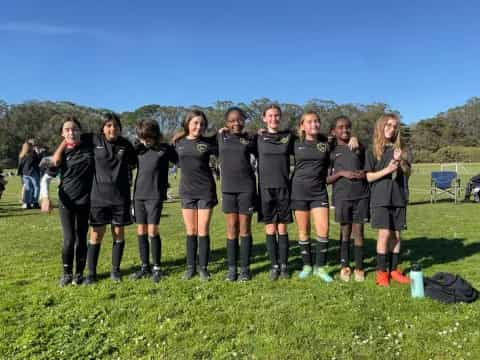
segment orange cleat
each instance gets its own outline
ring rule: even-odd
[[[410,284],[410,278],[404,274],[403,273],[403,272],[399,270],[395,270],[390,273],[391,278],[397,282],[404,284]]]
[[[388,287],[389,285],[389,273],[385,271],[377,271],[377,276],[376,281],[377,285],[384,287]]]

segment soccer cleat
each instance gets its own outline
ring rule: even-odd
[[[187,266],[187,269],[184,275],[184,280],[189,280],[193,278],[195,276],[196,272],[195,267],[191,266]]]
[[[250,269],[247,267],[243,268],[241,268],[240,271],[239,277],[239,281],[244,282],[251,280],[251,276]]]
[[[72,284],[73,277],[72,274],[64,274],[60,280],[60,287],[64,287]]]
[[[232,267],[228,267],[228,271],[226,279],[228,281],[236,281],[238,276],[237,272],[237,268],[233,266]]]
[[[139,271],[135,272],[131,277],[132,280],[139,280],[141,279],[150,277],[152,274],[149,267],[147,266],[142,265]]]
[[[274,281],[278,280],[280,274],[280,270],[278,265],[274,265],[271,270],[270,275],[270,280]]]
[[[325,269],[324,267],[318,267],[314,269],[313,275],[320,278],[322,280],[327,283],[333,282],[333,278],[328,273]]]
[[[410,278],[402,273],[400,270],[395,270],[390,273],[391,278],[395,281],[404,284],[410,284]]]
[[[209,281],[211,280],[211,276],[206,267],[199,267],[198,272],[201,280],[204,281]]]
[[[83,285],[85,285],[86,286],[95,284],[97,282],[97,278],[96,274],[88,274],[83,283]]]
[[[363,282],[365,279],[365,271],[362,269],[355,269],[354,272],[354,278],[356,282]]]
[[[121,269],[112,269],[110,278],[111,276],[112,281],[117,282],[117,283],[122,281],[122,276],[120,270]]]
[[[312,275],[313,270],[312,266],[308,265],[304,265],[301,272],[299,273],[298,277],[301,279],[305,279],[311,275]]]
[[[81,285],[83,283],[84,279],[83,274],[81,273],[76,273],[73,277],[72,285]]]
[[[162,276],[161,271],[160,269],[154,269],[152,272],[152,280],[154,283],[158,283],[161,279]]]
[[[283,279],[290,279],[290,274],[288,270],[288,266],[286,264],[282,264],[280,268],[280,278]]]
[[[388,287],[389,285],[389,273],[386,271],[377,271],[376,280],[377,285],[384,287]]]
[[[349,282],[352,274],[352,272],[351,268],[347,266],[348,267],[342,267],[340,273],[340,278],[342,281]]]

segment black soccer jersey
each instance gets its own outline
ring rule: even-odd
[[[332,150],[330,155],[331,163],[330,165],[333,171],[333,174],[343,171],[363,171],[365,167],[365,149],[362,145],[357,149],[353,151],[346,145],[336,145]],[[345,177],[340,177],[333,185],[333,196],[335,202],[345,200],[354,200],[369,197],[369,187],[366,179],[349,179]]]
[[[138,164],[137,173],[135,181],[134,194],[134,198],[138,200],[147,200],[151,199],[162,200],[166,200],[168,184],[168,178],[169,162],[176,163],[178,159],[176,152],[172,146],[167,144],[161,144],[154,148],[148,148],[141,144],[136,147],[138,158]]]
[[[318,198],[324,198],[326,191],[326,179],[328,172],[330,157],[330,149],[326,138],[321,137],[319,140],[311,141],[297,139],[294,144],[295,167],[292,179],[292,187],[291,200],[314,200]]]
[[[371,199],[370,201],[371,207],[383,206],[404,207],[407,205],[406,192],[406,179],[400,167],[397,172],[386,176],[372,183],[371,184]],[[393,158],[393,147],[387,146],[380,160],[377,160],[372,151],[368,151],[366,157],[365,170],[368,172],[377,172],[387,167]]]
[[[95,170],[91,195],[91,203],[92,207],[98,207],[116,205],[121,205],[129,202],[131,198],[131,194],[130,190],[131,184],[131,171],[137,164],[137,156],[133,145],[126,139],[119,136],[115,142],[109,142],[103,135],[97,134],[87,134],[83,137],[90,140],[93,148],[95,164]]]
[[[294,135],[287,131],[276,133],[265,133],[257,136],[259,183],[259,188],[289,188],[290,160],[290,156],[293,151]]]
[[[60,167],[50,167],[46,172],[51,176],[55,176],[60,172],[59,199],[65,204],[85,205],[89,203],[94,171],[94,159],[91,142],[81,140],[80,144],[72,148],[66,148],[63,154],[63,160]]]
[[[200,199],[209,200],[216,199],[216,187],[212,171],[209,165],[211,155],[217,155],[217,149],[216,138],[208,138],[204,137],[197,139],[189,139],[185,137],[176,142],[175,149],[178,155],[181,172],[180,188],[179,192],[181,197],[187,199]]]
[[[256,184],[254,171],[252,167],[251,159],[252,155],[256,157],[256,138],[252,137],[247,134],[236,135],[231,133],[226,132],[218,135],[218,142],[222,181],[222,192],[234,193],[243,192],[255,192]]]

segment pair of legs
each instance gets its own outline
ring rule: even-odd
[[[295,210],[295,216],[297,224],[299,241],[304,266],[302,271],[299,276],[302,278],[309,276],[312,272],[312,266],[313,264],[311,252],[311,242],[310,238],[311,230],[311,220],[313,217],[313,222],[315,229],[316,237],[315,246],[316,250],[315,255],[315,274],[328,282],[332,281],[331,277],[326,272],[323,268],[326,264],[327,260],[329,227],[329,207],[317,207],[309,210]]]
[[[97,266],[100,250],[106,231],[106,225],[95,225],[91,227],[90,240],[87,255],[89,274],[87,278],[87,284],[89,284],[96,281]],[[124,236],[124,225],[117,225],[111,224],[111,231],[113,240],[112,255],[112,266],[111,279],[117,282],[121,280],[120,267],[125,245]]]
[[[64,286],[70,284],[73,280],[76,284],[80,284],[83,280],[83,272],[86,264],[87,248],[88,219],[89,215],[89,206],[79,206],[68,208],[62,203],[60,203],[59,210],[64,239],[62,257],[64,274],[59,285]],[[75,272],[75,279],[73,276],[73,266],[74,258],[76,263]]]
[[[162,247],[159,232],[159,226],[156,224],[137,224],[137,234],[140,258],[142,265],[139,271],[132,275],[132,279],[135,280],[152,276],[153,282],[159,282],[161,278],[160,268]],[[150,257],[150,252],[151,252],[153,267],[153,274],[151,270]]]
[[[207,280],[211,277],[207,270],[210,254],[210,245],[209,230],[211,218],[213,212],[213,208],[196,208],[198,209],[183,208],[182,211],[187,237],[186,241],[187,263],[187,271],[184,278],[189,279],[194,276],[196,269],[197,248],[198,248],[199,262],[199,272],[202,279]]]
[[[247,281],[251,278],[249,266],[250,266],[250,261],[252,244],[251,225],[252,215],[235,212],[231,213],[226,213],[227,231],[227,257],[228,271],[227,280],[232,281],[237,280],[237,264],[240,253],[240,266],[241,270],[240,277],[240,281]]]
[[[270,276],[271,280],[277,280],[279,276],[286,279],[290,277],[288,270],[289,244],[288,231],[288,227],[287,223],[267,223],[265,226],[267,250],[272,264],[272,268]]]
[[[390,278],[400,283],[406,284],[410,283],[409,277],[403,274],[398,268],[401,245],[401,233],[399,230],[379,229],[377,245],[377,284],[381,286],[389,286],[389,278]],[[387,270],[387,256],[389,265]]]
[[[38,205],[39,192],[40,188],[39,180],[38,176],[25,176],[24,174],[23,179],[23,197],[22,195],[24,205],[30,207]]]

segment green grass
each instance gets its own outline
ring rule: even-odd
[[[292,281],[268,281],[269,264],[265,253],[262,224],[254,223],[253,281],[246,283],[229,283],[225,282],[225,223],[219,206],[215,211],[211,230],[213,282],[201,283],[197,278],[188,282],[181,279],[184,268],[184,230],[178,202],[166,204],[161,222],[166,278],[155,285],[148,280],[133,282],[126,277],[122,284],[114,284],[108,278],[111,256],[111,241],[106,241],[101,252],[99,270],[103,278],[96,286],[59,288],[58,283],[62,268],[60,255],[62,240],[58,211],[46,216],[34,210],[22,211],[18,200],[20,186],[18,178],[9,178],[9,184],[0,205],[0,358],[78,359],[99,358],[129,359],[136,358],[236,358],[369,359],[374,358],[431,359],[480,359],[480,301],[469,305],[443,305],[428,299],[418,300],[410,298],[409,287],[395,284],[388,289],[378,288],[374,282],[374,265],[375,234],[367,225],[366,258],[369,272],[365,283],[342,283],[338,281],[327,285],[314,279],[301,281],[296,277],[301,263],[298,246],[292,241],[291,266],[295,271]],[[413,261],[421,261],[427,275],[442,271],[459,273],[480,289],[480,244],[478,240],[478,204],[429,203],[429,174],[434,165],[417,166],[411,180],[412,204],[408,210],[409,229],[404,234],[402,266],[407,269]],[[139,262],[134,225],[127,230],[127,244],[123,267],[124,275],[132,273]],[[338,275],[338,226],[331,222],[330,268]],[[471,174],[480,172],[480,164],[467,166],[462,186]],[[291,240],[295,239],[295,226],[290,231]]]

